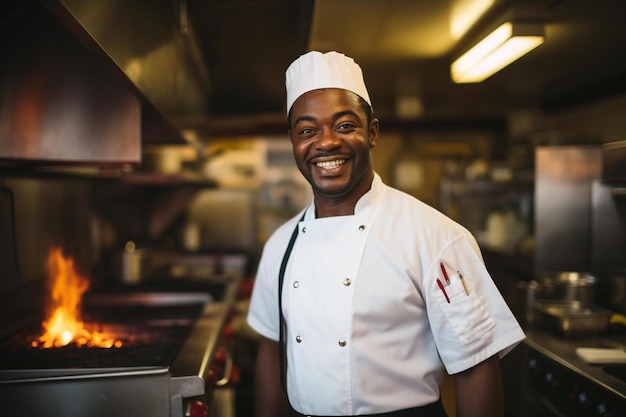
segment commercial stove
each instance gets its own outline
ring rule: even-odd
[[[579,337],[565,338],[543,330],[527,330],[527,337],[523,342],[524,362],[524,380],[522,396],[523,400],[519,416],[552,417],[616,417],[626,415],[626,364],[588,364],[576,354],[576,347],[615,348],[626,349],[626,338],[622,335],[606,335],[591,337]]]
[[[93,334],[105,334],[110,340],[109,347],[72,344],[60,347],[45,348],[36,342],[41,326],[37,320],[28,318],[3,331],[0,341],[0,400],[3,415],[64,417],[83,416],[127,416],[174,417],[212,415],[211,411],[225,406],[214,404],[215,392],[229,383],[229,375],[233,368],[228,326],[229,314],[237,295],[242,273],[221,273],[202,277],[155,280],[137,285],[112,288],[84,293],[81,318],[86,329]]]

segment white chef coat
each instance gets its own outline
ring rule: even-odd
[[[257,273],[248,318],[250,326],[265,337],[279,340],[279,323],[277,289],[280,264],[293,229],[298,224],[299,233],[289,261],[283,286],[283,310],[287,326],[287,379],[289,402],[301,414],[322,415],[352,415],[381,413],[429,404],[439,399],[444,370],[451,374],[461,372],[496,354],[503,356],[524,338],[524,334],[485,268],[477,243],[466,229],[415,198],[385,185],[376,174],[370,191],[357,202],[354,215],[315,219],[313,203],[306,210],[305,220],[298,222],[301,213],[276,230],[265,245]],[[441,261],[449,272],[450,284],[446,283],[440,269]],[[443,281],[450,304],[436,282],[437,277]],[[469,293],[465,291],[457,270],[461,273]]]

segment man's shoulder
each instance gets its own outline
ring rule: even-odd
[[[392,213],[399,218],[407,219],[407,217],[414,220],[413,224],[418,224],[424,227],[440,228],[444,229],[448,228],[457,232],[465,232],[465,228],[456,221],[439,210],[414,196],[403,191],[386,185],[386,197],[384,201],[387,213]]]

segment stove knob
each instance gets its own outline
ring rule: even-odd
[[[199,400],[194,400],[196,401],[191,402],[189,412],[189,417],[208,417],[208,406],[203,402]]]
[[[227,355],[226,348],[223,346],[219,346],[216,350],[213,357],[214,363],[218,364],[219,365],[224,365],[226,361],[227,357]]]
[[[554,389],[558,388],[559,384],[559,382],[553,372],[547,372],[544,377],[544,380],[549,388],[554,390]]]
[[[211,388],[214,386],[217,379],[218,371],[215,366],[212,366],[208,371],[206,377],[206,381],[205,383],[207,387]]]
[[[235,333],[234,326],[232,323],[229,323],[225,325],[222,330],[222,337],[226,339],[232,339]]]
[[[592,405],[591,399],[589,398],[588,394],[583,391],[577,395],[578,404],[584,409],[588,409],[593,406]]]
[[[614,415],[608,408],[606,404],[605,403],[601,403],[596,406],[597,415],[600,417],[613,417]]]
[[[231,370],[229,385],[236,385],[240,382],[241,378],[241,372],[239,367],[235,365],[234,364]]]
[[[533,375],[538,376],[542,373],[542,369],[541,365],[535,358],[531,358],[528,362],[528,368],[531,370]]]

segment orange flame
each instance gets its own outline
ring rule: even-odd
[[[45,333],[37,340],[32,342],[33,347],[49,348],[66,346],[73,342],[78,346],[120,347],[122,342],[98,332],[91,332],[86,329],[80,318],[80,305],[83,293],[89,288],[89,281],[75,270],[73,257],[64,257],[61,249],[56,247],[51,249],[46,262],[50,287],[50,315],[42,324]]]

